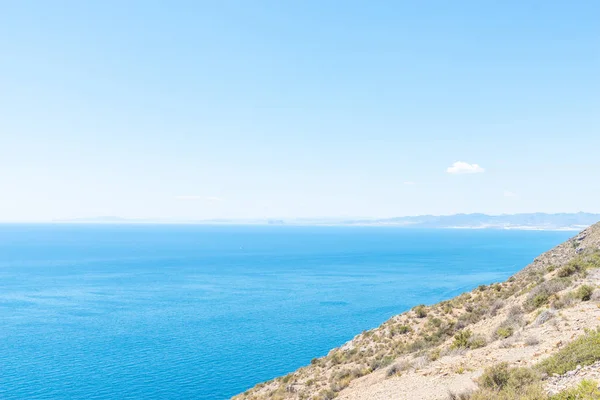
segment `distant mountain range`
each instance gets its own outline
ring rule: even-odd
[[[559,229],[580,230],[595,223],[600,221],[600,214],[581,213],[560,213],[556,214],[538,213],[514,214],[510,215],[464,214],[459,214],[444,216],[426,215],[369,220],[371,219],[343,221],[343,225],[381,225],[400,226],[416,228],[452,228],[475,229],[543,229],[552,230]]]
[[[150,223],[230,225],[238,224],[242,225],[293,225],[316,226],[389,226],[411,228],[498,229],[547,230],[580,230],[595,223],[600,221],[600,214],[578,212],[580,213],[558,213],[554,214],[542,213],[509,214],[499,215],[490,215],[478,213],[470,214],[460,214],[440,216],[429,215],[386,218],[381,219],[363,218],[346,219],[338,218],[290,219],[247,219],[177,220],[135,219],[128,219],[117,217],[103,217],[85,218],[55,221],[63,223],[96,223],[115,224]]]

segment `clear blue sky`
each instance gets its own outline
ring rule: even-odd
[[[0,221],[46,220],[107,215],[134,218],[213,218],[351,216],[394,216],[426,214],[600,211],[600,2],[594,1],[259,1],[6,1],[0,1]]]

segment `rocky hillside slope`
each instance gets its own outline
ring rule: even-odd
[[[239,400],[280,399],[305,399],[324,400],[336,398],[349,400],[394,399],[541,399],[600,399],[600,389],[594,380],[600,377],[600,308],[600,224],[595,224],[564,243],[536,258],[534,262],[504,282],[481,286],[472,291],[431,306],[420,305],[387,321],[379,327],[362,333],[324,357],[312,360],[311,364],[285,376],[258,385],[233,399]]]

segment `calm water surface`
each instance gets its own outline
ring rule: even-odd
[[[419,303],[433,303],[482,284],[506,279],[542,252],[572,236],[569,232],[461,230],[408,230],[395,228],[337,227],[249,227],[97,225],[0,225],[0,399],[225,399],[260,382],[291,371],[358,334]]]

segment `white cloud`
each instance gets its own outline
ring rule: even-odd
[[[510,198],[514,198],[518,197],[518,194],[515,193],[510,191],[504,191],[504,197]]]
[[[406,181],[405,180],[404,185],[415,185],[415,182],[411,181]]]
[[[214,203],[223,201],[220,197],[212,196],[190,195],[184,195],[182,196],[176,196],[177,201],[178,200],[185,201],[204,201]]]
[[[485,171],[482,167],[477,164],[470,164],[466,162],[461,161],[453,162],[453,165],[447,168],[447,173],[454,174],[467,174],[482,173]]]

